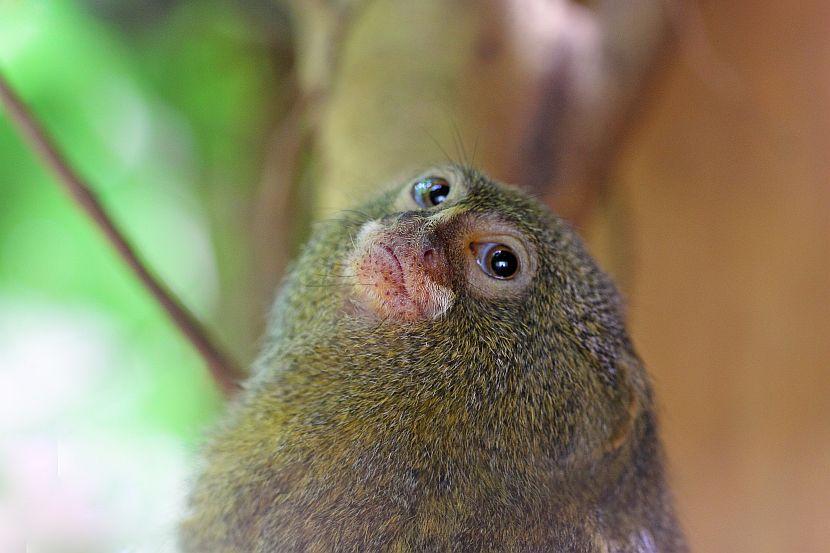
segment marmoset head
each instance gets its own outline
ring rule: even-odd
[[[433,426],[469,439],[468,432],[493,437],[506,433],[519,441],[539,432],[541,446],[563,454],[582,444],[594,450],[613,440],[633,401],[629,382],[620,387],[620,372],[633,363],[616,290],[592,260],[573,231],[535,200],[469,169],[452,165],[435,167],[402,182],[373,201],[335,221],[326,222],[301,256],[278,301],[273,324],[273,342],[260,362],[260,371],[281,370],[298,358],[308,371],[308,359],[318,362],[325,378],[307,382],[308,401],[325,402],[327,378],[339,380],[337,406],[362,417],[357,433],[367,431],[381,404],[390,420],[403,425],[431,416]],[[311,409],[319,419],[339,407],[318,405]],[[478,417],[475,428],[455,424]]]
[[[589,256],[573,231],[535,200],[467,168],[444,165],[411,177],[357,209],[321,226],[291,270],[275,306],[269,339],[253,376],[206,451],[206,466],[191,496],[192,514],[181,528],[189,550],[484,550],[615,550],[620,543],[648,544],[654,535],[665,543],[679,539],[664,489],[648,382],[626,336],[617,292]]]

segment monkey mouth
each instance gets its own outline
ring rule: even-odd
[[[388,245],[381,243],[373,246],[373,250],[378,250],[368,255],[381,258],[378,267],[381,271],[384,288],[382,292],[387,301],[395,304],[403,312],[414,311],[420,318],[426,316],[422,307],[408,291],[406,273],[403,265],[393,249]]]
[[[426,270],[424,259],[433,256],[431,249],[426,257],[422,248],[416,247],[411,237],[402,236],[387,229],[375,222],[365,224],[358,237],[357,243],[348,263],[348,271],[354,282],[350,296],[351,301],[361,312],[387,320],[413,321],[436,318],[447,310],[454,296],[451,290],[435,283]]]

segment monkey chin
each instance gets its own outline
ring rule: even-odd
[[[357,313],[381,320],[408,322],[438,318],[448,310],[456,297],[451,289],[436,282],[436,276],[441,279],[449,269],[441,253],[395,228],[387,228],[374,220],[364,225],[357,237],[355,247],[347,263],[346,274],[354,281],[349,298]]]

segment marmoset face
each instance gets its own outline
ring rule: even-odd
[[[340,352],[347,357],[371,347],[372,355],[390,357],[397,351],[422,351],[421,363],[446,364],[438,357],[455,355],[469,364],[524,365],[550,375],[556,364],[559,377],[572,382],[563,372],[581,373],[581,378],[613,378],[616,355],[627,343],[619,297],[612,283],[598,268],[575,233],[542,204],[518,190],[493,181],[469,167],[450,165],[429,168],[319,228],[288,278],[272,318],[273,351],[282,346],[296,348],[301,341],[346,340],[355,345]]]
[[[287,357],[315,355],[338,367],[338,377],[353,379],[361,394],[395,395],[394,386],[400,386],[408,396],[443,396],[478,401],[483,395],[506,398],[517,420],[526,418],[542,428],[560,409],[588,413],[604,405],[622,405],[616,387],[619,357],[629,349],[617,293],[608,278],[597,267],[574,232],[545,207],[518,190],[497,183],[470,168],[445,166],[427,169],[321,228],[303,253],[285,286],[273,320],[273,345],[261,366],[278,368]]]
[[[365,222],[360,229],[346,267],[346,275],[354,280],[351,298],[359,313],[392,321],[409,321],[435,319],[447,314],[462,293],[478,300],[495,302],[519,299],[525,295],[534,278],[539,262],[533,236],[526,225],[521,213],[514,209],[500,209],[504,201],[496,203],[488,209],[479,196],[480,191],[494,193],[497,189],[483,190],[483,184],[474,182],[462,171],[453,167],[432,169],[404,184],[390,206],[390,214]]]

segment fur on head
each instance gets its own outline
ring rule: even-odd
[[[625,332],[619,297],[610,281],[597,267],[574,232],[535,200],[464,167],[446,166],[429,169],[337,221],[325,223],[296,265],[277,303],[271,346],[260,361],[258,380],[282,381],[294,372],[316,373],[302,388],[284,382],[298,411],[293,423],[310,434],[337,432],[338,441],[375,439],[381,433],[391,437],[381,443],[394,448],[402,444],[474,451],[482,446],[534,451],[549,460],[578,464],[587,451],[600,455],[643,402],[648,403],[646,386]]]
[[[647,379],[626,335],[620,299],[611,282],[597,267],[573,231],[535,200],[469,169],[453,165],[429,169],[336,220],[322,224],[294,266],[275,305],[268,342],[246,390],[207,450],[205,469],[192,496],[195,514],[183,527],[194,551],[218,541],[240,547],[280,545],[286,549],[344,544],[357,550],[396,544],[417,549],[453,548],[453,544],[502,544],[503,551],[527,544],[544,546],[619,540],[664,523],[673,537],[672,520],[666,504]],[[601,516],[605,504],[618,503]]]

